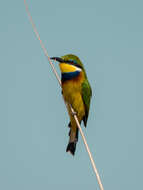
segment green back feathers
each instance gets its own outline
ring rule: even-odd
[[[82,98],[84,103],[85,111],[85,115],[83,119],[84,124],[86,127],[89,112],[90,104],[91,97],[92,95],[92,91],[89,83],[87,79],[82,83]]]

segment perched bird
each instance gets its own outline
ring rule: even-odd
[[[70,127],[69,138],[69,142],[66,151],[69,152],[73,155],[75,154],[76,146],[76,144],[78,140],[78,128],[72,113],[71,112],[70,105],[73,108],[76,114],[79,121],[79,123],[84,122],[84,125],[86,128],[89,111],[91,95],[92,95],[92,91],[89,83],[87,77],[83,64],[77,56],[70,54],[60,57],[52,57],[51,59],[58,61],[61,72],[62,93],[65,101],[67,103],[68,111],[70,119],[70,122],[68,126]]]

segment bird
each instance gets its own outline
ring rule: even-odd
[[[86,128],[89,113],[91,97],[92,95],[92,90],[89,82],[87,76],[85,69],[81,61],[78,56],[72,54],[68,54],[60,57],[51,57],[50,59],[57,61],[59,63],[59,67],[61,72],[61,80],[62,94],[65,101],[67,105],[70,121],[68,125],[70,129],[69,134],[69,142],[66,149],[66,152],[70,152],[74,157],[75,154],[76,146],[78,139],[78,135],[79,131],[78,127],[74,118],[75,113],[77,117],[80,124],[81,124],[82,120]],[[73,108],[74,112],[74,114],[71,110],[71,106]]]

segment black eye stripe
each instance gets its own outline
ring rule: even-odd
[[[67,63],[73,65],[79,68],[82,68],[82,66],[78,64],[71,60],[64,60],[66,64]]]
[[[84,68],[79,64],[78,64],[76,60],[69,59],[69,60],[64,59],[59,57],[52,57],[49,59],[55,60],[61,63],[67,63],[75,66],[82,69]]]

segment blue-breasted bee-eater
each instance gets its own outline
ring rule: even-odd
[[[73,155],[75,154],[76,146],[76,144],[78,140],[78,128],[75,120],[72,113],[71,112],[70,105],[73,108],[76,114],[79,121],[79,123],[84,122],[84,126],[86,127],[89,112],[91,95],[92,95],[92,91],[89,83],[87,77],[83,64],[77,56],[70,54],[60,57],[52,57],[51,59],[58,61],[61,72],[62,92],[64,99],[67,104],[70,121],[69,125],[70,129],[69,136],[69,142],[66,150],[68,153],[68,151]]]

